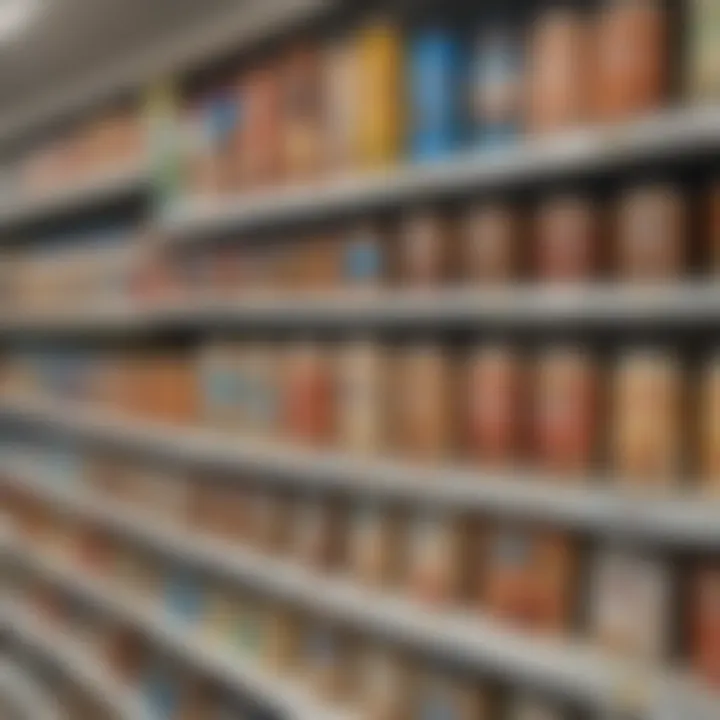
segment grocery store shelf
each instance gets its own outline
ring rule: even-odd
[[[205,571],[218,572],[258,592],[311,610],[325,619],[358,628],[372,635],[408,646],[432,657],[447,658],[484,673],[501,673],[520,682],[538,686],[568,698],[597,707],[605,707],[615,696],[614,688],[623,675],[619,665],[596,653],[564,643],[531,638],[501,629],[476,617],[437,614],[402,599],[365,591],[344,580],[320,577],[300,567],[214,543],[195,540],[189,542],[182,534],[163,531],[153,532],[139,521],[133,531],[143,532],[146,540],[152,539],[154,546],[175,559],[196,564]],[[192,641],[192,630],[182,630],[161,619],[157,613],[145,612],[138,604],[125,601],[117,589],[104,582],[93,582],[61,562],[23,551],[17,557],[30,571],[94,603],[148,634],[151,638],[226,681],[236,672],[239,688],[243,687],[244,678],[235,662],[219,662],[219,657],[198,640]],[[302,713],[300,717],[310,720],[320,716]]]
[[[262,476],[264,481],[304,488],[337,491],[424,507],[484,513],[543,521],[618,539],[649,540],[668,546],[716,551],[720,546],[720,504],[700,495],[685,494],[679,488],[676,495],[645,495],[613,489],[606,483],[577,478],[558,482],[530,475],[504,475],[465,468],[433,467],[381,459],[363,459],[337,453],[246,439],[205,430],[161,425],[117,416],[70,402],[34,400],[6,397],[0,401],[0,416],[96,443],[183,462],[186,466],[208,467]]]
[[[57,92],[48,92],[36,100],[0,114],[0,144],[5,145],[28,133],[40,131],[67,117],[85,113],[100,105],[131,94],[141,94],[152,83],[160,79],[182,76],[230,53],[236,53],[264,39],[280,35],[300,23],[332,7],[334,0],[263,0],[263,2],[237,2],[234,8],[226,12],[211,14],[202,22],[195,23],[190,30],[151,45],[142,51],[130,54],[111,67],[97,67],[73,84],[57,88]]]
[[[344,290],[321,292],[306,295],[270,293],[242,298],[235,302],[201,301],[158,308],[149,312],[150,324],[204,328],[222,325],[297,325],[388,328],[407,327],[473,328],[477,325],[529,325],[533,327],[558,323],[600,324],[622,327],[648,323],[685,324],[720,319],[720,284],[711,281],[648,286],[643,287],[615,284],[553,286],[515,285],[502,289],[447,288],[433,291],[423,290],[392,289],[362,292]]]
[[[51,628],[42,618],[26,609],[16,601],[4,600],[0,606],[0,627],[11,636],[34,652],[50,662],[72,681],[91,694],[114,714],[118,720],[151,720],[150,716],[141,705],[136,697],[119,686],[103,669],[98,661],[88,656],[84,650],[68,636]]]
[[[331,216],[392,206],[431,197],[469,191],[495,189],[537,181],[602,172],[620,165],[710,153],[720,149],[720,108],[712,107],[668,111],[653,117],[623,124],[570,131],[546,138],[525,140],[512,148],[483,153],[465,152],[452,159],[431,164],[402,166],[351,177],[333,178],[299,186],[247,193],[241,196],[215,200],[185,200],[169,210],[159,222],[170,241],[183,242],[204,237]]]
[[[0,658],[0,699],[16,713],[18,718],[25,720],[61,720],[62,716],[55,701],[20,668],[11,662],[10,658]]]
[[[330,621],[358,629],[363,633],[411,648],[425,656],[450,660],[478,673],[507,678],[602,712],[622,710],[629,701],[638,713],[632,717],[653,718],[652,708],[667,705],[668,696],[697,708],[709,708],[693,717],[711,720],[719,699],[710,691],[681,674],[636,665],[571,641],[520,634],[468,613],[439,612],[398,597],[367,591],[342,578],[322,577],[300,566],[262,556],[216,541],[188,538],[183,534],[119,512],[113,521],[115,531],[128,534],[176,561],[189,563],[205,573],[216,573],[253,590],[310,611]],[[103,582],[91,581],[61,562],[22,552],[20,560],[34,572],[112,613],[140,630],[167,649],[232,687],[251,691],[292,711],[287,717],[303,719],[353,717],[351,712],[320,714],[290,686],[266,678],[251,665],[214,649],[208,641],[140,606],[137,602],[124,600],[118,591]],[[632,688],[632,702],[624,693]],[[108,513],[97,506],[98,514]]]
[[[34,193],[29,192],[6,195],[0,203],[0,231],[6,231],[19,225],[38,222],[55,216],[91,208],[141,193],[149,184],[149,169],[142,163],[133,162],[129,165],[115,168],[94,175],[77,183],[66,185],[53,190]]]
[[[26,313],[9,311],[0,315],[0,334],[92,334],[158,332],[173,330],[205,331],[239,327],[261,328],[280,327],[361,329],[474,329],[478,327],[539,327],[580,325],[584,328],[630,328],[639,326],[688,327],[720,322],[720,282],[704,281],[642,287],[614,284],[545,287],[530,285],[511,286],[505,289],[448,288],[431,291],[392,289],[363,292],[342,290],[302,294],[265,293],[241,296],[234,300],[199,299],[183,302],[164,303],[146,307],[130,302],[106,306],[97,303],[80,310]]]
[[[52,583],[96,606],[101,610],[139,631],[163,649],[181,659],[200,672],[245,697],[249,696],[257,702],[278,713],[285,720],[352,720],[352,713],[341,709],[321,706],[298,684],[290,680],[278,678],[265,671],[256,663],[243,658],[240,653],[227,650],[145,603],[127,597],[118,589],[103,583],[94,582],[62,562],[20,550],[16,555],[22,565]],[[138,715],[131,720],[138,720]]]

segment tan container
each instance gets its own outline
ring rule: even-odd
[[[372,587],[386,587],[395,585],[400,578],[403,558],[401,550],[404,539],[404,523],[396,510],[370,505],[362,505],[354,510],[349,530],[349,563],[351,571],[360,583]]]
[[[528,64],[530,80],[527,123],[531,132],[544,132],[557,130],[580,124],[588,119],[588,94],[591,83],[590,49],[592,45],[592,38],[587,22],[579,12],[555,7],[548,9],[536,19],[532,29]]]
[[[408,215],[403,219],[400,229],[398,272],[400,283],[405,286],[420,288],[427,288],[439,286],[454,276],[457,257],[456,237],[447,219],[436,211],[425,211]]]
[[[618,273],[623,278],[638,282],[654,282],[678,279],[686,268],[688,256],[688,239],[686,235],[686,206],[681,193],[675,188],[664,185],[652,185],[629,190],[621,199],[618,211],[617,246]]]
[[[704,371],[699,399],[700,411],[699,433],[700,437],[700,471],[703,484],[710,493],[720,495],[720,356],[715,356],[707,365]]]
[[[364,651],[360,658],[360,670],[359,717],[363,720],[411,720],[413,716],[412,698],[414,697],[415,683],[410,665],[402,656],[385,648],[372,646]]]
[[[523,400],[526,383],[525,370],[521,359],[513,349],[502,345],[485,345],[474,351],[468,361],[468,385],[465,397],[467,401],[467,446],[469,457],[483,467],[495,469],[507,469],[518,463],[522,457],[525,420],[523,413]]]
[[[588,474],[593,467],[598,446],[599,422],[599,393],[597,369],[591,356],[581,348],[569,347],[556,347],[543,352],[539,358],[536,372],[533,435],[538,469],[554,477],[558,476],[577,480]]]
[[[607,0],[598,17],[596,75],[595,86],[597,114],[600,120],[615,121],[657,110],[663,103],[669,82],[668,31],[668,20],[666,6],[661,0]]]
[[[357,167],[360,157],[358,142],[359,133],[358,122],[360,114],[359,97],[360,84],[358,47],[351,37],[334,40],[326,47],[324,55],[323,79],[326,110],[324,145],[326,154],[325,163],[330,172],[344,174],[350,173]]]
[[[302,181],[317,175],[321,169],[324,138],[324,116],[321,67],[322,57],[318,47],[308,43],[296,46],[289,51],[284,59],[281,72],[283,115],[283,161],[285,177],[293,181]]]
[[[689,59],[687,63],[688,75],[687,81],[690,98],[700,102],[715,102],[720,96],[720,8],[715,0],[690,0],[687,4],[689,19],[687,41]]]
[[[658,661],[665,655],[669,638],[670,585],[666,569],[658,561],[635,554],[616,551],[605,551],[597,557],[592,579],[590,603],[592,632],[600,645],[615,652],[637,659]]]
[[[496,204],[476,207],[470,210],[463,219],[461,227],[462,261],[462,273],[467,282],[493,285],[506,283],[516,278],[519,268],[519,224],[513,210],[505,205]]]
[[[619,362],[614,383],[612,420],[610,426],[613,467],[620,483],[633,487],[650,488],[669,485],[678,479],[682,468],[683,406],[680,369],[674,357],[659,351],[643,350],[626,354]]]
[[[450,363],[442,348],[430,344],[405,349],[397,362],[394,382],[396,407],[394,411],[397,445],[400,451],[407,456],[420,461],[439,461],[448,457],[452,449],[454,441],[454,416],[456,400]]]
[[[423,514],[413,520],[410,530],[410,544],[408,562],[408,589],[414,598],[431,605],[447,605],[459,600],[465,588],[465,565],[468,538],[466,528],[460,519],[445,514]]]
[[[538,211],[536,221],[536,274],[542,280],[561,282],[589,281],[596,276],[600,266],[599,249],[600,235],[598,225],[598,213],[592,202],[581,196],[568,195],[555,197],[543,202]]]
[[[338,392],[339,410],[338,425],[340,446],[351,453],[362,454],[379,454],[386,448],[388,413],[387,393],[389,388],[388,375],[388,361],[381,346],[371,340],[360,340],[348,344],[340,352],[338,359]]]

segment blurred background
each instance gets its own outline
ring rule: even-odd
[[[0,720],[678,720],[720,717],[720,352],[720,2],[716,0],[372,0],[0,0]]]

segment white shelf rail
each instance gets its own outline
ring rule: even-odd
[[[170,426],[129,418],[67,402],[10,398],[0,399],[0,417],[137,453],[179,461],[186,465],[235,471],[242,476],[247,470],[267,482],[311,490],[339,491],[350,495],[454,511],[488,513],[558,524],[583,532],[631,540],[649,540],[666,546],[715,551],[720,547],[720,504],[714,498],[680,490],[648,495],[614,488],[607,482],[592,479],[560,482],[528,475],[500,475],[467,468],[430,467],[383,459],[364,459],[328,451],[318,451],[205,430]]]
[[[105,706],[120,720],[152,720],[138,699],[119,685],[111,678],[98,661],[88,656],[85,650],[68,636],[50,627],[36,614],[26,609],[15,600],[4,600],[0,605],[0,625],[3,630],[57,667],[73,682],[92,695]],[[3,541],[4,550],[8,551],[6,541]]]

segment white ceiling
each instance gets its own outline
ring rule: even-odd
[[[22,34],[6,43],[0,43],[0,115],[29,103],[46,93],[56,91],[59,86],[81,81],[84,75],[97,72],[104,66],[128,58],[153,43],[205,21],[217,14],[245,5],[256,4],[255,0],[41,0],[45,4],[38,16]]]

